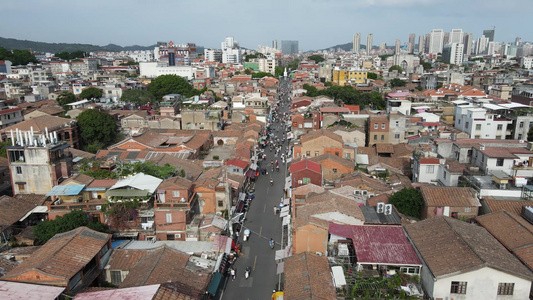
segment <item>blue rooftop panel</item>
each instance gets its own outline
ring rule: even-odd
[[[48,196],[72,196],[79,195],[82,190],[84,189],[85,185],[58,185],[60,186],[55,186],[45,195]]]

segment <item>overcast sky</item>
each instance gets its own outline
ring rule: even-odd
[[[272,40],[299,40],[299,49],[305,51],[324,48],[352,41],[353,34],[360,31],[362,44],[366,44],[366,34],[374,33],[374,46],[384,42],[393,46],[396,38],[400,38],[403,45],[408,39],[409,33],[415,33],[418,43],[418,35],[428,33],[433,29],[442,29],[446,31],[457,28],[474,35],[474,40],[482,34],[482,30],[496,27],[495,40],[501,42],[513,41],[518,35],[524,41],[533,41],[530,17],[533,10],[533,0],[310,0],[203,0],[199,1],[183,0],[84,0],[2,0],[0,4],[0,37],[47,42],[86,43],[98,45],[113,43],[124,46],[135,45],[152,45],[159,41],[182,43],[193,42],[200,46],[217,49],[226,36],[232,36],[245,48],[255,48],[259,45],[272,46]]]

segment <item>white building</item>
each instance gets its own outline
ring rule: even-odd
[[[370,55],[372,49],[373,39],[373,34],[371,33],[367,35],[367,39],[366,54],[369,55]]]
[[[521,62],[521,66],[526,69],[531,69],[533,66],[533,57],[531,56],[527,56],[529,57],[522,57]]]
[[[239,46],[237,41],[235,41],[233,37],[226,37],[225,41],[221,43],[222,55],[222,63],[240,63],[241,61],[241,50]]]
[[[265,72],[273,74],[275,74],[275,69],[277,65],[277,60],[273,58],[259,58],[258,61],[258,68],[260,72]]]
[[[361,34],[359,33],[357,33],[353,35],[353,45],[352,52],[354,53],[358,53],[360,52]]]
[[[485,54],[488,46],[489,40],[489,38],[488,38],[483,35],[481,37],[477,39],[475,49],[475,53],[476,55]]]
[[[439,169],[441,164],[444,164],[445,159],[431,158],[426,158],[414,155],[413,164],[412,178],[413,182],[421,182],[433,184],[437,185],[438,179]]]
[[[482,108],[464,100],[456,100],[451,102],[455,104],[454,112],[455,118],[455,128],[456,128],[468,134],[471,138],[480,139],[505,139],[508,129],[510,130],[513,121],[498,114],[490,112],[487,110],[502,109],[496,105],[484,103]]]
[[[437,216],[405,226],[407,234],[417,250],[423,262],[420,278],[428,297],[432,299],[454,299],[471,300],[484,299],[488,300],[505,299],[529,299],[529,295],[533,274],[495,238],[483,227],[452,218],[441,216]]]
[[[139,62],[140,76],[142,77],[151,78],[155,78],[162,75],[177,75],[185,78],[189,80],[194,78],[195,68],[191,66],[169,66],[162,62]]]
[[[451,44],[445,45],[443,48],[442,55],[443,61],[444,61],[450,64],[458,65],[462,65],[463,61],[464,49],[464,44],[452,43]]]
[[[458,44],[462,44],[464,41],[464,34],[462,30],[463,29],[452,29],[449,35],[449,36],[448,44],[456,43]]]
[[[131,51],[127,52],[127,56],[134,60],[136,62],[148,62],[153,61],[155,60],[154,51],[155,50],[137,50],[135,51]]]
[[[429,53],[432,54],[442,53],[444,38],[444,31],[441,29],[435,29],[430,33],[429,48]]]
[[[204,60],[207,62],[222,62],[222,50],[218,49],[204,49]]]

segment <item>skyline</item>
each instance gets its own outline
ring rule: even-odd
[[[166,0],[147,2],[122,0],[81,2],[61,0],[47,1],[30,0],[24,1],[6,0],[0,13],[0,37],[55,43],[84,43],[98,45],[117,44],[123,46],[139,45],[144,46],[152,45],[159,41],[172,41],[179,44],[191,42],[206,48],[218,48],[226,36],[232,36],[243,47],[255,49],[260,45],[271,46],[273,40],[298,40],[300,50],[307,51],[327,48],[340,44],[351,42],[355,33],[361,33],[361,40],[366,42],[366,36],[372,32],[374,47],[384,42],[391,47],[400,38],[402,46],[407,42],[411,33],[418,35],[429,33],[433,29],[443,29],[446,33],[456,28],[473,34],[475,39],[481,36],[484,30],[496,27],[495,42],[513,42],[516,37],[521,37],[523,41],[533,41],[533,37],[526,27],[514,26],[512,21],[526,18],[533,7],[533,0],[511,0],[503,7],[498,0],[447,1],[441,0],[363,0],[359,1],[339,0],[295,0],[290,2],[274,0],[260,4],[243,0],[228,0],[224,1],[206,0],[200,5],[195,2],[182,2]]]

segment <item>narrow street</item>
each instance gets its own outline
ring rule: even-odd
[[[270,147],[265,147],[264,152],[267,156],[266,160],[262,160],[260,167],[268,171],[268,175],[260,175],[255,182],[255,196],[247,212],[244,226],[239,235],[239,241],[242,246],[242,254],[235,263],[236,275],[235,281],[229,278],[221,299],[271,299],[273,291],[278,289],[280,282],[280,276],[276,274],[277,265],[275,259],[275,251],[281,249],[282,229],[280,214],[274,214],[274,207],[278,207],[284,195],[284,188],[287,165],[283,164],[279,155],[275,156],[275,150],[270,151]],[[282,116],[280,121],[271,123],[271,131],[275,136],[269,139],[282,139],[285,135],[285,128]],[[284,106],[279,111],[279,115],[289,111],[288,104],[288,91],[282,101]],[[290,90],[290,79],[280,79],[280,90]],[[243,241],[242,236],[244,229],[248,229],[252,232],[248,241]],[[272,171],[270,162],[279,161],[279,171]],[[244,276],[247,265],[251,267],[251,275],[247,280]],[[288,144],[285,140],[281,153],[285,153],[288,148]],[[275,241],[275,249],[270,248],[269,242],[271,238]],[[270,178],[273,178],[273,185],[270,184]]]

